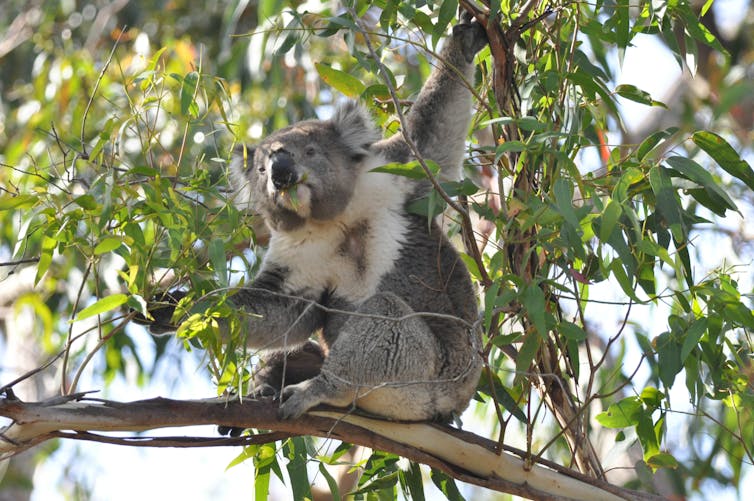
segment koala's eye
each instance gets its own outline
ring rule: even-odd
[[[306,147],[304,151],[305,156],[310,157],[314,156],[317,152],[317,151],[315,147],[311,145],[310,145]]]

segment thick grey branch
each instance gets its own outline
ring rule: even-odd
[[[89,440],[98,439],[90,432],[103,431],[137,432],[158,428],[206,424],[272,430],[269,441],[295,435],[310,435],[336,439],[394,453],[441,470],[462,481],[499,491],[542,500],[633,500],[660,499],[655,496],[624,489],[560,468],[555,469],[536,464],[526,469],[524,459],[509,453],[495,454],[496,443],[470,433],[432,424],[391,422],[330,410],[313,411],[300,419],[280,420],[277,416],[277,405],[268,400],[227,401],[220,399],[182,401],[160,398],[125,403],[77,397],[53,399],[41,402],[22,402],[11,395],[0,399],[0,416],[11,419],[12,423],[0,432],[0,457],[5,458],[52,438],[60,437]],[[119,442],[138,446],[138,441],[128,437]],[[196,439],[196,446],[206,445],[206,439]],[[228,445],[218,438],[212,442],[218,445]]]

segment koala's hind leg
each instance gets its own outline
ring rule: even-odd
[[[321,347],[313,341],[309,341],[294,351],[278,351],[266,354],[259,363],[261,367],[254,375],[252,381],[252,388],[248,398],[254,398],[269,397],[278,398],[285,386],[303,382],[318,375],[324,360],[324,354]],[[228,435],[232,437],[240,436],[244,429],[239,427],[218,426],[218,433],[222,435]]]
[[[381,293],[370,298],[346,322],[330,350],[319,375],[314,378],[284,389],[280,414],[281,418],[294,418],[321,403],[343,407],[355,404],[361,409],[393,419],[418,420],[432,419],[436,415],[433,394],[442,357],[435,337],[421,316],[415,314],[404,300],[391,293]]]
[[[309,341],[302,346],[292,351],[277,351],[264,355],[260,363],[260,368],[252,378],[252,390],[249,396],[253,398],[269,396],[278,397],[284,386],[296,384],[314,377],[318,375],[324,360],[324,354],[321,347],[313,341]]]

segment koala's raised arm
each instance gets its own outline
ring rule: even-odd
[[[407,136],[414,144],[423,158],[435,161],[441,167],[441,178],[449,180],[460,180],[462,159],[465,149],[464,145],[471,119],[472,95],[468,86],[473,85],[474,69],[473,61],[476,54],[488,42],[483,27],[477,23],[466,20],[456,25],[451,36],[446,39],[432,72],[406,117]],[[399,162],[407,161],[413,156],[402,134],[397,134],[373,146],[388,160]]]

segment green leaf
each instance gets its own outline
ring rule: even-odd
[[[380,17],[380,25],[384,31],[386,31],[393,27],[396,22],[397,18],[397,5],[396,7],[397,0],[387,0],[382,10]]]
[[[495,386],[495,394],[500,404],[502,404],[503,408],[516,418],[522,423],[526,424],[527,420],[526,416],[519,406],[517,405],[516,401],[501,382],[501,384]]]
[[[257,451],[253,454],[255,471],[254,476],[254,490],[255,494],[254,499],[267,499],[269,494],[269,488],[271,475],[271,471],[274,471],[278,477],[282,477],[277,460],[275,444],[264,444],[259,446]],[[250,446],[249,450],[254,446]]]
[[[602,214],[601,223],[599,229],[599,239],[604,242],[608,242],[617,224],[622,213],[622,209],[620,204],[614,200],[611,199],[606,206]]]
[[[662,102],[654,100],[648,92],[644,91],[633,85],[627,84],[623,84],[616,87],[615,93],[622,97],[632,101],[650,106],[658,106],[667,109],[667,106]]]
[[[507,125],[511,124],[515,125],[523,131],[538,132],[548,129],[548,124],[539,120],[535,117],[523,117],[519,118],[505,117],[501,117],[483,121],[481,125],[489,125],[496,124]]]
[[[524,289],[521,297],[521,301],[525,309],[530,320],[533,324],[537,332],[543,339],[547,336],[546,317],[546,308],[544,292],[537,284],[531,284]]]
[[[156,169],[143,165],[141,166],[136,166],[128,170],[126,174],[129,176],[135,176],[156,177],[161,173]]]
[[[635,425],[639,422],[639,418],[643,411],[642,400],[638,397],[633,396],[625,398],[618,402],[610,405],[607,410],[597,415],[596,420],[603,426],[609,428],[622,428]]]
[[[398,470],[401,474],[401,482],[406,499],[410,499],[414,501],[424,501],[425,499],[422,475],[420,466],[418,463],[411,461],[407,470]]]
[[[115,236],[109,236],[104,238],[95,246],[94,251],[94,255],[100,255],[114,250],[120,247],[122,243],[122,238]]]
[[[380,172],[392,174],[419,180],[420,179],[427,179],[426,173],[418,160],[406,163],[391,163],[372,169],[371,172]],[[432,174],[436,176],[440,170],[439,165],[432,161],[427,160],[426,164]]]
[[[642,160],[658,145],[674,135],[679,129],[676,127],[672,127],[665,130],[659,131],[652,134],[643,141],[636,150],[636,156],[638,160]]]
[[[430,475],[432,481],[445,496],[450,501],[464,501],[464,499],[457,487],[453,478],[448,476],[444,473],[436,469],[432,468]]]
[[[656,201],[656,210],[662,217],[669,227],[674,239],[679,242],[686,242],[687,228],[683,221],[682,213],[683,211],[675,189],[667,173],[667,169],[660,166],[655,166],[649,170],[649,179],[651,188],[655,195]]]
[[[678,6],[674,9],[675,13],[679,14],[683,21],[687,32],[695,40],[705,44],[715,49],[727,57],[729,54],[719,41],[700,20],[688,4],[679,2]]]
[[[706,0],[700,12],[700,18],[705,16],[708,11],[712,5],[714,1],[715,0]]]
[[[611,195],[613,199],[620,203],[626,202],[629,197],[628,193],[631,186],[644,180],[644,173],[635,167],[628,167],[622,174]]]
[[[651,456],[646,460],[647,464],[654,470],[661,468],[667,468],[674,469],[678,468],[679,464],[677,460],[670,454],[666,453],[659,453]]]
[[[110,311],[119,307],[127,302],[128,298],[127,294],[114,294],[100,299],[91,305],[81,310],[73,321],[80,321],[90,317]]]
[[[331,493],[332,499],[341,499],[341,498],[337,481],[334,479],[327,469],[324,463],[319,463],[319,471],[323,476],[327,483]],[[258,499],[267,499],[265,498],[255,498]]]
[[[95,198],[92,195],[86,194],[78,197],[74,199],[74,203],[75,203],[86,210],[92,211],[97,210],[99,206]]]
[[[38,202],[38,198],[36,195],[25,194],[21,195],[0,197],[0,210],[25,209],[32,207]]]
[[[584,94],[589,100],[594,101],[598,94],[605,102],[605,104],[609,106],[614,104],[610,98],[610,95],[602,82],[581,71],[567,73],[566,78],[574,84],[579,86]]]
[[[573,323],[566,321],[561,321],[559,328],[561,333],[563,334],[565,338],[570,340],[577,341],[582,341],[586,339],[587,335],[583,328]]]
[[[443,213],[447,206],[446,202],[442,199],[436,191],[432,190],[428,195],[415,200],[407,205],[408,212],[427,217],[429,223],[439,214]]]
[[[297,31],[293,31],[288,33],[288,34],[280,45],[275,49],[275,55],[281,55],[285,54],[293,48],[299,40],[299,35]],[[292,28],[290,24],[288,28],[295,30],[295,26]]]
[[[628,46],[630,41],[630,17],[629,4],[628,0],[617,0],[613,17],[615,24],[616,43],[619,50],[619,54],[620,64],[622,64],[625,50]]]
[[[671,332],[665,332],[657,337],[654,342],[656,347],[656,351],[658,356],[658,363],[660,379],[667,388],[671,388],[676,377],[683,367],[681,363],[679,346],[675,341]]]
[[[691,352],[697,345],[707,328],[707,318],[699,318],[690,325],[685,334],[680,355],[680,361],[682,365],[685,362]]]
[[[181,111],[182,115],[191,116],[195,118],[198,116],[198,105],[194,97],[196,92],[199,79],[199,74],[194,71],[189,73],[183,78],[180,95]]]
[[[432,33],[432,40],[434,45],[436,46],[439,40],[442,38],[446,31],[447,26],[454,17],[458,9],[458,0],[443,0],[440,6],[437,20]]]
[[[42,238],[41,247],[41,251],[37,265],[37,271],[34,282],[35,286],[37,285],[51,265],[54,251],[58,244],[57,240],[46,235]]]
[[[280,0],[260,0],[258,4],[258,17],[259,25],[263,25],[268,19],[273,17],[279,13],[280,13],[285,4],[285,3]]]
[[[659,445],[654,427],[652,421],[651,414],[647,413],[640,413],[636,427],[637,436],[641,444],[645,461],[659,452]]]
[[[713,158],[718,164],[722,168],[728,173],[744,182],[750,189],[754,190],[754,172],[751,167],[746,161],[742,160],[738,153],[720,136],[711,132],[705,131],[700,131],[693,134],[692,138],[693,142]]]
[[[237,456],[226,466],[225,471],[227,471],[232,468],[255,456],[258,446],[253,444],[252,446],[244,447],[241,453]]]
[[[220,281],[222,286],[225,287],[228,285],[228,278],[227,259],[225,251],[225,246],[223,240],[219,239],[214,239],[209,243],[208,250],[209,258],[215,272],[216,277]]]
[[[311,491],[307,471],[307,457],[305,441],[304,437],[294,437],[287,441],[283,448],[285,455],[290,459],[285,469],[287,469],[291,483],[293,499],[303,499],[307,498],[311,499]]]
[[[716,200],[726,208],[732,210],[737,210],[735,203],[718,184],[710,173],[697,163],[690,159],[678,156],[668,157],[666,161],[674,171],[679,173],[682,176],[702,186],[709,196]],[[713,210],[713,207],[707,207]]]
[[[574,228],[580,228],[579,218],[574,209],[572,201],[573,199],[573,184],[562,178],[558,178],[553,187],[553,193],[555,197],[555,201],[558,211],[569,225]]]
[[[609,268],[615,278],[618,282],[624,292],[634,301],[641,302],[637,296],[633,288],[633,284],[629,274],[626,272],[625,263],[621,263],[621,259],[615,259],[610,263]]]
[[[653,387],[645,387],[642,391],[640,395],[641,400],[648,409],[653,410],[659,408],[661,402],[665,395],[657,389]]]
[[[496,161],[504,154],[508,152],[521,152],[527,150],[527,145],[523,142],[516,140],[511,141],[507,141],[503,143],[496,147],[496,155],[495,159]]]
[[[536,333],[532,332],[526,335],[519,351],[518,357],[516,361],[516,370],[519,377],[523,377],[529,370],[530,366],[536,355],[542,342],[542,336]]]
[[[315,63],[316,69],[323,81],[349,98],[356,98],[364,92],[365,86],[359,79],[343,71],[335,69],[330,66],[323,63]]]
[[[351,494],[358,499],[359,495],[373,492],[377,492],[379,497],[382,498],[379,493],[386,490],[389,492],[392,491],[395,486],[398,482],[400,476],[398,471],[394,471],[387,474],[380,475],[381,472],[377,472],[368,483],[364,484],[360,489],[352,493]]]

